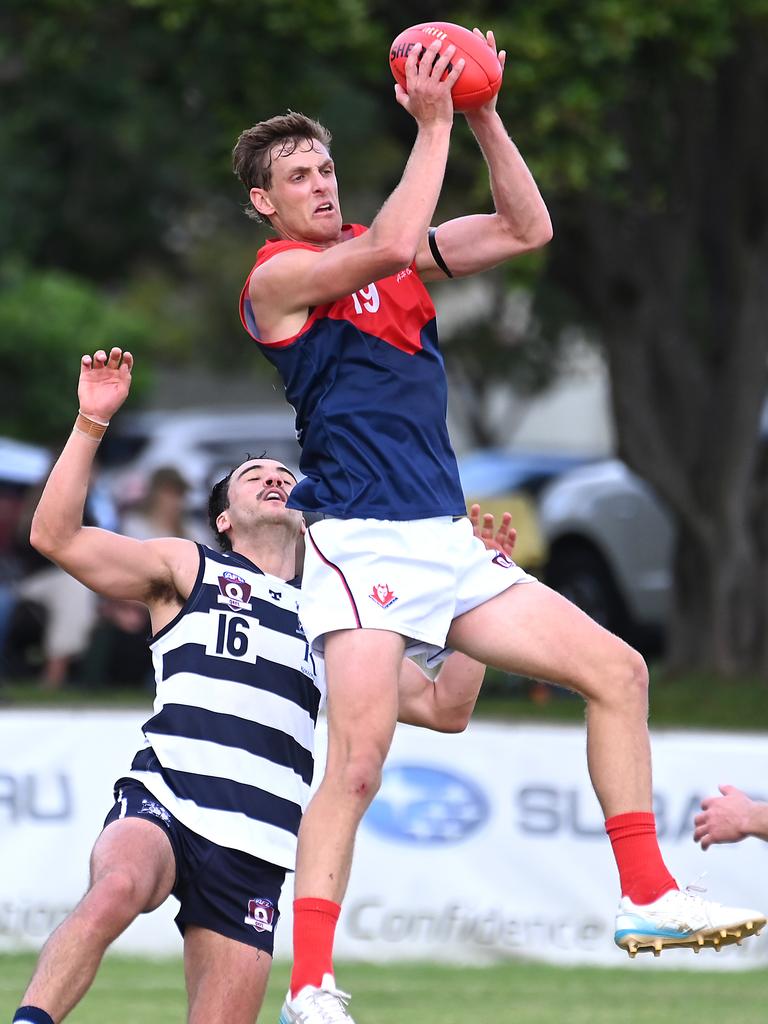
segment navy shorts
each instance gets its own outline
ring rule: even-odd
[[[279,919],[278,905],[286,869],[239,851],[220,846],[200,836],[183,825],[139,781],[123,778],[115,784],[115,804],[105,819],[104,826],[118,819],[130,817],[145,818],[164,830],[170,841],[176,861],[176,876],[173,893],[181,905],[175,920],[182,935],[188,925],[196,925],[272,954],[274,943],[274,932]]]

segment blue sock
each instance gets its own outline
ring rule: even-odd
[[[54,1024],[53,1020],[48,1013],[38,1007],[30,1006],[19,1007],[13,1019],[14,1024]]]

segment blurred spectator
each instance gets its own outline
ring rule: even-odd
[[[30,490],[25,498],[24,507],[16,528],[16,557],[25,576],[14,585],[15,603],[7,628],[6,647],[9,659],[8,672],[23,672],[29,647],[39,646],[41,660],[40,677],[42,688],[58,689],[66,682],[73,666],[86,652],[97,614],[97,599],[95,594],[72,577],[40,555],[31,546],[28,541],[31,518],[42,491],[42,485]]]
[[[144,685],[152,678],[151,655],[146,644],[151,630],[144,605],[102,599],[30,548],[28,539],[31,517],[43,487],[26,485],[9,491],[8,500],[0,505],[0,679],[39,678],[42,688],[58,689],[69,682],[89,686]],[[125,515],[121,532],[142,539],[171,536],[210,542],[208,530],[185,511],[188,483],[177,469],[167,465],[153,472],[144,504]],[[113,501],[96,482],[89,492],[86,524],[114,530],[119,528]]]
[[[12,487],[0,483],[0,679],[6,674],[4,656],[6,641],[16,602],[15,581],[22,574],[16,551],[15,534],[17,510],[20,500]]]
[[[20,600],[32,603],[43,610],[42,633],[42,644],[43,664],[40,677],[42,687],[46,689],[59,689],[67,679],[71,664],[85,654],[96,619],[97,601],[95,594],[56,566],[48,565],[33,573],[20,583],[16,591]]]
[[[184,476],[174,466],[162,466],[155,470],[149,480],[147,495],[142,506],[126,513],[123,518],[121,532],[141,540],[163,537],[176,537],[209,543],[211,539],[209,532],[202,524],[186,513],[186,500],[190,487]]]
[[[79,674],[80,680],[87,687],[101,687],[105,685],[126,687],[139,686],[150,688],[154,685],[151,654],[148,644],[151,629],[146,606],[139,602],[125,600],[101,598],[99,602],[98,618]]]
[[[18,599],[16,589],[18,582],[24,577],[25,569],[22,558],[22,551],[26,544],[26,537],[22,545],[20,537],[19,522],[26,510],[26,495],[30,487],[39,482],[50,468],[51,458],[47,450],[41,446],[31,445],[0,436],[0,682],[10,676],[8,637],[14,626]]]
[[[58,689],[70,682],[91,687],[145,685],[152,680],[151,655],[147,646],[150,628],[145,606],[132,602],[103,600],[37,553],[28,542],[30,519],[41,493],[42,484],[13,491],[14,504],[6,510],[0,500],[0,612],[0,678],[16,680],[36,676],[44,689]],[[173,536],[210,543],[208,528],[185,511],[189,484],[174,466],[163,466],[153,472],[144,503],[124,515],[121,532],[142,539]],[[118,523],[112,499],[96,483],[89,493],[85,524],[116,530]]]

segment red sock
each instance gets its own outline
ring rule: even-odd
[[[655,816],[649,812],[632,812],[613,816],[605,821],[605,827],[611,842],[619,873],[622,896],[628,896],[634,903],[643,905],[653,902],[668,891],[679,888],[668,871],[661,855],[656,834]]]
[[[340,913],[340,905],[332,901],[315,898],[302,898],[294,900],[293,909],[294,913],[293,930],[294,959],[290,985],[290,992],[292,998],[306,985],[320,986],[324,973],[333,974],[333,964],[332,960],[335,929]]]

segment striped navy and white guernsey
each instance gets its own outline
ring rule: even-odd
[[[299,580],[286,581],[266,574],[241,554],[218,552],[198,544],[201,563],[193,590],[177,616],[150,642],[157,688],[153,717],[144,724],[145,747],[135,756],[128,776],[139,781],[188,828],[219,845],[236,849],[291,870],[295,867],[296,840],[301,814],[308,800],[313,771],[314,728],[325,690],[321,663],[313,658],[298,618]]]

